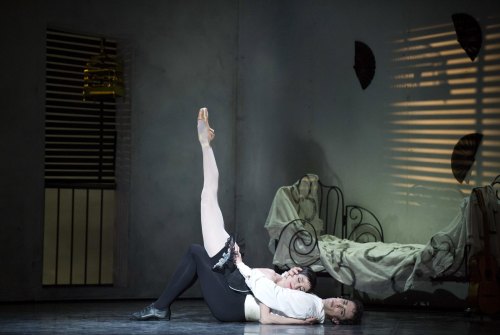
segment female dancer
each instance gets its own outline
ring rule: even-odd
[[[158,300],[140,311],[133,314],[131,318],[135,320],[170,319],[170,307],[174,300],[193,284],[198,277],[204,297],[213,315],[219,320],[231,322],[248,321],[259,321],[264,323],[289,324],[306,324],[324,320],[323,305],[314,299],[314,304],[318,306],[318,313],[288,317],[285,310],[278,315],[280,310],[275,308],[272,297],[264,297],[268,302],[268,307],[257,301],[261,297],[248,294],[243,294],[230,288],[225,277],[221,272],[213,271],[214,267],[221,259],[228,258],[228,246],[229,234],[225,231],[223,218],[217,201],[218,177],[218,171],[214,155],[210,143],[215,135],[214,130],[209,127],[208,120],[208,112],[206,108],[202,108],[199,113],[198,120],[198,133],[203,155],[203,163],[204,183],[201,198],[201,218],[204,247],[197,245],[191,245],[173,275],[172,279]],[[253,273],[258,273],[272,285],[283,290],[300,292],[306,296],[314,296],[300,291],[305,291],[311,288],[311,284],[303,274],[299,274],[299,270],[295,267],[283,276],[279,276],[269,269],[264,270],[260,269],[249,270],[253,274],[243,273],[247,278],[260,278]],[[340,302],[336,303],[331,299],[332,309],[343,310],[346,318],[351,317],[356,307],[351,301]],[[256,286],[256,291],[262,291],[261,284],[262,280],[257,280],[259,284],[254,285],[255,280],[247,279],[247,283]],[[238,255],[238,268],[245,268]],[[301,299],[294,299],[295,303],[301,304]]]
[[[160,297],[154,303],[142,310],[133,314],[131,319],[138,320],[163,319],[170,319],[170,307],[174,300],[193,284],[199,277],[204,298],[209,306],[214,316],[221,321],[232,321],[259,320],[259,308],[253,296],[237,292],[229,287],[225,275],[218,271],[213,271],[214,267],[227,253],[227,242],[229,235],[224,228],[224,223],[217,199],[218,179],[218,171],[213,151],[210,143],[215,135],[214,130],[209,127],[208,120],[208,112],[206,108],[201,108],[198,117],[198,135],[201,145],[203,156],[203,163],[204,183],[201,198],[201,219],[204,248],[198,245],[192,245],[181,261],[173,275],[172,279]],[[284,287],[306,291],[312,289],[315,284],[315,277],[312,271],[306,271],[302,273],[300,268],[294,268],[280,276],[270,269],[258,269],[275,283]]]

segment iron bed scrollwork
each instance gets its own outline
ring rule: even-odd
[[[330,186],[323,184],[316,175],[306,175],[287,190],[292,194],[292,201],[298,213],[306,214],[308,209],[310,213],[283,225],[278,238],[274,241],[275,249],[287,255],[274,258],[276,271],[283,271],[293,266],[311,266],[319,276],[330,276],[339,278],[341,272],[344,271],[342,283],[349,285],[351,276],[353,286],[359,284],[359,289],[363,291],[362,285],[373,285],[369,289],[375,292],[379,286],[393,293],[400,293],[412,287],[417,281],[428,280],[435,282],[470,282],[468,258],[481,251],[482,236],[480,232],[475,233],[474,240],[469,240],[476,224],[469,216],[465,215],[464,207],[460,207],[462,215],[452,220],[449,226],[432,236],[427,244],[417,245],[405,245],[394,243],[384,243],[364,244],[371,242],[384,242],[384,231],[381,223],[373,212],[359,205],[345,204],[343,191],[337,186]],[[355,280],[362,274],[351,269],[344,261],[343,253],[348,243],[352,249],[357,247],[351,242],[356,242],[364,252],[358,256],[357,271],[364,271],[362,259],[375,264],[387,256],[403,257],[396,267],[386,269],[393,273],[387,277],[386,285],[381,279],[375,282],[365,276],[365,283]],[[463,198],[463,206],[469,206],[471,212],[478,209],[470,204],[475,198],[475,192],[480,190],[489,194],[493,204],[490,210],[497,213],[500,199],[498,187],[500,180],[499,174],[490,185],[475,188],[469,197]],[[493,225],[497,219],[492,219]]]
[[[292,196],[299,214],[305,212],[302,207],[306,201],[314,207],[309,212],[309,216],[293,220],[284,226],[275,242],[275,247],[280,243],[287,243],[292,265],[301,266],[310,266],[319,263],[319,239],[322,234],[329,234],[358,242],[384,242],[384,234],[382,224],[373,212],[359,205],[346,205],[342,189],[337,186],[324,185],[318,178],[317,183],[317,191],[313,186],[310,175],[304,175],[293,187],[302,188],[303,197]],[[318,216],[323,221],[323,229],[320,233],[311,222],[313,214]],[[291,265],[283,267],[275,267],[277,271],[285,271]],[[326,271],[319,271],[318,275],[328,275]],[[313,192],[317,192],[317,198],[315,203]],[[284,241],[285,236],[288,241]]]

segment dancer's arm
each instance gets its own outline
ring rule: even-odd
[[[257,268],[254,270],[258,270],[264,274],[266,278],[270,279],[271,280],[276,283],[283,277],[277,273],[273,270],[268,268]]]
[[[262,303],[259,303],[260,311],[260,317],[259,322],[263,324],[313,324],[318,322],[317,318],[299,319],[291,318],[271,313],[271,309]]]
[[[241,260],[236,262],[237,267],[241,274],[245,277],[245,281],[255,297],[270,308],[283,312],[288,311],[286,314],[293,317],[300,318],[306,318],[310,310],[309,305],[305,300],[308,300],[307,293],[299,291],[282,288],[269,279],[260,271],[256,269],[252,269],[245,264]]]
[[[299,267],[294,267],[280,275],[273,270],[268,268],[255,268],[255,270],[258,270],[262,272],[267,278],[272,280],[275,283],[277,283],[284,278],[295,275],[299,274],[302,269]]]
[[[317,319],[321,324],[324,320],[324,316],[323,305],[321,299],[313,295],[301,291],[288,289],[279,286],[269,279],[260,271],[250,268],[244,264],[237,249],[234,260],[237,267],[241,274],[245,277],[245,281],[255,297],[265,305],[274,310],[279,311],[289,317],[300,319],[306,319],[311,317]]]

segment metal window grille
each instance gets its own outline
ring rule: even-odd
[[[117,52],[116,42],[108,39],[48,29],[46,40],[46,91],[45,126],[45,204],[43,285],[104,285],[113,283],[113,237],[115,213],[116,102],[114,97],[105,96],[95,100],[84,99],[83,94],[84,69],[90,58],[101,53],[104,40],[104,51],[111,57],[115,57]]]

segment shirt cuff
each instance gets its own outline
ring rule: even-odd
[[[241,274],[246,278],[249,278],[252,272],[251,268],[247,266],[247,265],[242,262],[241,262],[236,265]]]

